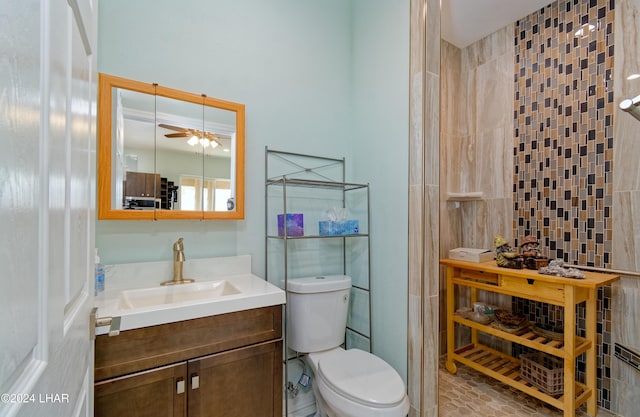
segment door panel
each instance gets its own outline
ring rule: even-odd
[[[38,102],[40,85],[39,72],[41,61],[39,54],[39,17],[32,14],[32,10],[39,2],[31,0],[22,2],[14,1],[2,5],[0,15],[9,15],[0,26],[0,36],[3,40],[3,63],[0,67],[0,91],[4,92],[0,97],[0,135],[3,149],[0,155],[0,165],[3,179],[0,183],[0,195],[3,201],[0,207],[0,224],[5,237],[0,244],[0,264],[2,268],[0,283],[0,303],[3,307],[3,312],[0,316],[0,328],[4,330],[0,337],[0,392],[12,393],[12,387],[29,386],[20,375],[37,376],[42,366],[38,353],[43,344],[43,333],[38,331],[38,295],[41,282],[39,278],[38,258],[34,256],[34,248],[38,247],[39,237],[38,214],[42,201],[39,197],[42,190],[38,175],[41,149],[39,138]],[[12,404],[0,404],[0,414],[6,409],[18,408]],[[12,63],[4,60],[12,56]]]
[[[2,325],[3,333],[0,337],[0,392],[17,395],[26,394],[29,401],[12,401],[0,403],[0,416],[75,416],[91,414],[92,374],[91,344],[89,340],[88,318],[93,296],[92,283],[94,234],[95,130],[96,57],[89,46],[95,47],[95,37],[87,38],[86,33],[95,33],[97,10],[91,0],[80,0],[86,13],[77,13],[77,1],[55,2],[40,0],[9,0],[0,6],[4,24],[0,25],[0,38],[9,40],[12,50],[3,53],[15,61],[0,67],[0,90],[8,93],[0,96],[0,135],[3,139],[3,150],[0,162],[4,180],[0,184],[3,201],[0,211],[3,233],[12,238],[3,243],[0,258],[3,269],[0,281],[0,302],[3,306]],[[84,15],[86,20],[76,20]]]

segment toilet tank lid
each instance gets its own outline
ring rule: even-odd
[[[346,275],[327,275],[323,276],[319,276],[291,279],[289,279],[287,283],[287,291],[294,293],[316,293],[343,290],[351,287],[351,277]]]

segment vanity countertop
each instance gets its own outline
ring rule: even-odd
[[[106,267],[106,290],[95,297],[96,319],[119,318],[120,322],[117,330],[122,331],[186,320],[282,304],[286,302],[285,291],[250,272],[250,256],[202,259],[184,262],[185,277],[196,279],[194,283],[183,284],[171,286],[161,286],[160,282],[166,281],[170,276],[171,262],[159,262],[113,265]],[[109,325],[95,328],[97,335],[110,333]]]

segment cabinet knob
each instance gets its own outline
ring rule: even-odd
[[[191,377],[191,386],[192,390],[198,389],[199,387],[199,376],[196,374],[192,374]]]

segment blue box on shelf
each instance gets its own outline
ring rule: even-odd
[[[286,218],[286,230],[287,236],[304,236],[303,218],[303,214],[299,213],[287,213]],[[284,214],[277,215],[278,235],[280,237],[284,236],[285,228]]]
[[[343,220],[341,221],[319,221],[319,235],[324,236],[335,236],[342,235],[359,234],[359,224],[358,220]]]
[[[319,235],[324,236],[328,236],[339,235],[340,233],[338,222],[334,221],[319,221]]]
[[[359,221],[357,220],[345,220],[340,222],[341,224],[341,234],[346,235],[354,234],[358,234],[359,232]]]

